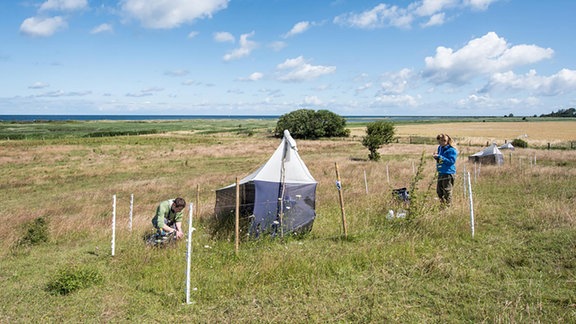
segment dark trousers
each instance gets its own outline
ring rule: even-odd
[[[437,194],[441,202],[442,203],[449,206],[452,200],[452,190],[454,183],[454,174],[444,174],[440,173],[438,175],[437,190]]]

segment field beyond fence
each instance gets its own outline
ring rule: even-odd
[[[28,124],[0,123],[0,193],[2,205],[0,216],[4,229],[0,242],[0,281],[6,293],[0,306],[0,323],[59,322],[222,322],[255,323],[408,322],[576,322],[576,151],[566,143],[576,142],[576,122],[457,122],[437,124],[397,124],[398,142],[381,147],[381,162],[369,162],[367,149],[361,145],[364,126],[351,124],[352,138],[296,142],[302,158],[317,181],[316,218],[311,232],[303,237],[251,240],[243,231],[238,254],[234,250],[234,237],[211,237],[215,190],[246,176],[266,162],[280,141],[270,136],[274,121],[197,121],[36,123]],[[179,195],[196,205],[191,263],[191,305],[185,303],[186,242],[167,249],[149,248],[141,238],[152,231],[151,219],[159,202]],[[453,207],[441,210],[435,195],[434,139],[437,133],[448,133],[456,139],[459,152]],[[468,157],[490,142],[500,144],[522,137],[529,147],[504,152],[503,166],[469,164]],[[336,186],[335,163],[339,168],[349,237],[342,236],[342,212]],[[112,196],[117,195],[115,256],[111,256]],[[470,174],[476,235],[471,235],[469,198],[464,175]],[[404,187],[411,189],[412,207],[398,201],[391,191]],[[130,196],[134,196],[133,224],[130,231],[128,217]],[[391,218],[389,211],[409,210],[408,218]]]

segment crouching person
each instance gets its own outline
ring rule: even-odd
[[[152,221],[153,226],[157,231],[157,237],[165,237],[168,235],[173,235],[177,239],[183,238],[184,234],[181,227],[183,215],[182,211],[186,207],[186,203],[184,199],[179,197],[179,198],[167,200],[160,203],[157,208],[156,213]]]

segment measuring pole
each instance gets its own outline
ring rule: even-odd
[[[189,207],[189,219],[188,230],[187,251],[187,255],[186,260],[187,258],[186,277],[186,303],[191,305],[190,296],[190,280],[191,264],[192,242],[192,233],[193,231],[192,222],[194,205],[192,202]]]
[[[112,220],[112,231],[111,250],[111,255],[114,256],[115,254],[115,238],[116,218],[116,196],[114,193],[113,197],[113,201]]]

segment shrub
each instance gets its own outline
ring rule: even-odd
[[[528,147],[528,143],[526,141],[516,138],[518,139],[514,139],[511,144],[515,147],[527,148]]]
[[[26,224],[26,232],[22,238],[18,241],[17,246],[26,246],[35,245],[43,243],[48,242],[49,238],[48,229],[48,224],[44,217],[39,217],[30,222]]]
[[[346,124],[345,118],[327,110],[322,110],[316,111],[308,109],[300,109],[281,116],[278,121],[274,132],[276,137],[282,137],[284,130],[289,130],[293,138],[300,139],[315,139],[325,137],[348,137],[351,131],[345,128]]]
[[[366,130],[366,135],[362,141],[362,145],[369,149],[369,159],[373,161],[377,161],[380,159],[380,155],[378,152],[382,145],[390,143],[394,139],[395,131],[394,125],[392,122],[379,120],[374,122],[368,123]]]
[[[101,283],[103,280],[103,276],[95,269],[90,268],[86,266],[78,267],[80,266],[73,266],[71,267],[67,267],[58,271],[55,276],[51,279],[47,285],[47,289],[50,293],[62,295],[66,295],[74,291],[92,286],[93,285]]]

